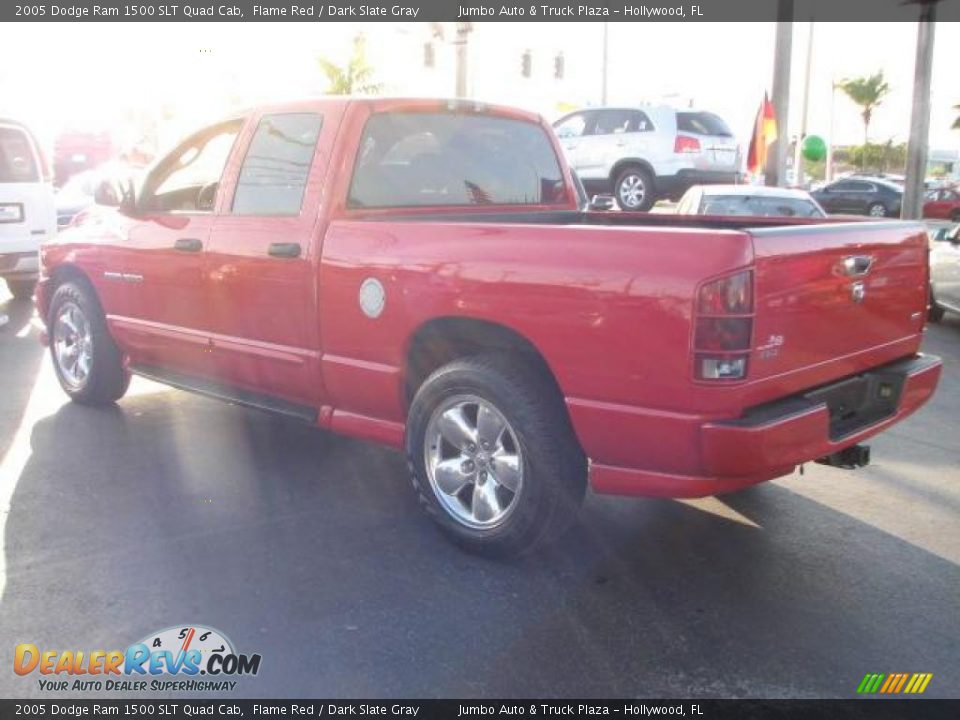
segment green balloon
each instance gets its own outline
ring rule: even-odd
[[[827,151],[826,142],[819,136],[813,135],[809,135],[804,138],[801,147],[802,155],[807,160],[813,162],[821,161],[826,157]]]

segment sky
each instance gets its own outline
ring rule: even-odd
[[[437,67],[424,69],[422,45],[432,37],[427,23],[103,23],[17,24],[15,33],[7,30],[0,51],[0,114],[22,119],[48,142],[64,128],[117,129],[129,107],[163,118],[172,137],[240,105],[320,94],[326,85],[315,59],[320,56],[345,62],[355,33],[363,32],[384,93],[451,96],[454,90],[452,23],[444,23],[444,38],[437,41]],[[775,25],[767,23],[610,23],[608,95],[609,104],[656,102],[696,106],[720,114],[746,143],[761,97],[771,86]],[[470,91],[477,98],[528,107],[554,118],[562,107],[600,104],[603,23],[477,23],[470,49]],[[871,141],[904,141],[908,135],[917,25],[913,23],[815,23],[808,132],[830,137],[832,81],[883,70],[893,91],[876,112],[870,130]],[[960,150],[960,132],[949,130],[960,98],[960,73],[956,73],[955,48],[960,47],[960,24],[938,23],[936,30],[930,144],[933,149]],[[835,144],[862,143],[863,129],[857,108],[839,91],[832,106]],[[794,24],[791,134],[799,125],[809,22]],[[520,54],[529,49],[534,55],[534,77],[520,77]],[[566,71],[563,81],[553,79],[553,58],[563,52]]]

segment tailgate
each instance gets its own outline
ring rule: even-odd
[[[755,254],[755,290],[756,304],[751,379],[758,380],[828,365],[845,374],[852,374],[918,351],[928,303],[928,241],[924,226],[905,222],[850,223],[751,230]]]

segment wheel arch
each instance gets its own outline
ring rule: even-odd
[[[655,190],[656,180],[656,173],[653,167],[649,161],[639,158],[630,157],[621,159],[616,162],[611,170],[610,177],[611,186],[615,183],[618,176],[626,167],[635,166],[640,167],[650,174]]]
[[[425,321],[409,337],[405,351],[402,372],[404,401],[407,408],[423,382],[438,368],[454,360],[493,351],[516,354],[545,376],[562,399],[564,395],[556,376],[543,355],[532,341],[516,330],[500,323],[471,317],[453,316],[442,316]]]
[[[50,303],[57,289],[66,282],[79,281],[88,288],[98,306],[102,309],[102,304],[96,289],[89,275],[77,265],[72,263],[63,263],[52,269],[46,282],[41,285],[43,295],[40,299],[40,309],[45,320],[50,308]]]

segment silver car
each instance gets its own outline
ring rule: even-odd
[[[641,211],[649,209],[658,198],[678,198],[692,185],[736,182],[740,165],[740,148],[730,129],[720,117],[710,112],[661,106],[591,108],[571,113],[554,122],[554,127],[568,161],[590,193],[613,193],[622,210]]]
[[[808,193],[802,190],[776,187],[745,185],[715,185],[713,186],[696,186],[688,190],[681,199],[676,209],[676,214],[691,214],[725,216],[781,217],[795,217],[818,218],[826,217],[826,213]]]

